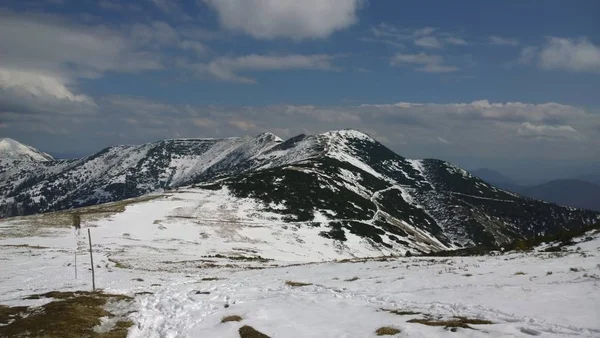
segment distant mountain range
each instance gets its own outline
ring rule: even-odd
[[[600,211],[600,175],[589,175],[571,179],[559,179],[550,181],[542,184],[529,186],[518,184],[513,180],[492,169],[482,168],[472,171],[472,174],[486,181],[501,188],[524,196],[546,201],[562,205],[593,210]]]
[[[257,213],[276,215],[288,224],[267,231],[290,232],[300,240],[303,227],[318,228],[320,236],[349,247],[357,237],[375,246],[391,250],[397,248],[426,252],[476,245],[497,244],[581,227],[599,221],[600,213],[557,205],[523,197],[500,189],[447,162],[434,159],[412,160],[401,157],[364,133],[353,130],[339,130],[316,135],[299,135],[285,141],[268,132],[254,137],[215,139],[175,139],[136,145],[110,147],[88,157],[70,160],[55,160],[42,156],[34,156],[29,152],[40,153],[27,146],[15,146],[23,155],[11,151],[10,156],[0,158],[0,214],[4,217],[76,208],[190,186],[207,192],[218,191],[215,202],[227,207],[229,201],[252,200],[257,206]]]

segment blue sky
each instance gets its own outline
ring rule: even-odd
[[[151,0],[129,1],[22,0],[0,2],[0,133],[50,152],[65,154],[88,154],[110,145],[179,137],[219,137],[253,135],[267,130],[285,138],[300,133],[313,133],[349,127],[363,130],[407,157],[439,157],[469,167],[490,166],[517,175],[532,177],[543,168],[551,177],[596,168],[600,158],[600,23],[598,1],[488,1],[282,0]]]

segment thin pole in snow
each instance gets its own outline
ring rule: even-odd
[[[75,279],[77,279],[77,257],[76,259],[77,255],[77,248],[75,248],[74,255],[74,259],[75,259],[74,263],[75,275]]]
[[[94,266],[93,259],[92,248],[91,233],[89,227],[88,229],[88,234],[90,250],[90,255],[92,274],[92,281],[93,291],[95,291],[95,281]]]

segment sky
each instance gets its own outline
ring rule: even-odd
[[[470,169],[487,166],[517,178],[530,179],[600,172],[600,1],[428,1],[356,0],[150,0],[128,1],[106,0],[0,0],[0,137],[9,137],[59,156],[84,156],[115,144],[136,144],[168,138],[250,136],[269,131],[285,139],[301,133],[310,134],[351,127],[365,132],[403,156],[411,158],[441,158]]]

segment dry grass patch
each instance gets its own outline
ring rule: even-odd
[[[478,319],[474,319],[463,317],[454,317],[454,318],[447,320],[429,318],[417,319],[412,319],[406,322],[411,323],[417,323],[430,326],[442,326],[446,328],[463,328],[474,329],[468,325],[488,325],[494,323],[488,320]]]
[[[163,197],[165,195],[152,195],[148,196],[142,196],[134,198],[70,210],[65,210],[12,218],[10,224],[15,226],[4,227],[0,233],[0,238],[28,237],[35,236],[47,236],[50,232],[51,228],[70,228],[73,224],[73,214],[76,213],[80,215],[81,224],[101,219],[123,212],[128,205],[144,202]]]
[[[355,281],[359,279],[359,277],[352,277],[354,278],[350,278],[345,280],[346,282],[350,282]]]
[[[53,298],[56,300],[39,307],[0,307],[0,322],[6,325],[0,326],[0,337],[31,336],[51,338],[73,338],[84,337],[107,338],[125,338],[129,327],[134,324],[125,318],[116,322],[115,326],[108,332],[98,333],[93,330],[94,327],[100,325],[102,317],[115,318],[114,314],[108,311],[104,307],[108,301],[129,301],[133,299],[127,296],[106,294],[99,292],[50,292],[45,294],[33,295],[27,299]]]
[[[514,274],[516,275],[526,275],[526,273],[521,271],[519,271]]]
[[[288,281],[285,282],[286,285],[293,287],[297,287],[308,286],[312,285],[312,283],[308,283],[298,282],[288,280]]]
[[[376,335],[378,336],[391,335],[395,335],[401,332],[400,330],[392,327],[381,327],[375,331]]]
[[[207,278],[202,278],[201,281],[214,281],[219,280],[222,278],[214,277],[205,277]]]
[[[381,310],[384,311],[389,312],[389,313],[401,316],[410,315],[416,315],[421,314],[421,312],[417,312],[405,310],[401,310],[385,309],[382,308]]]
[[[27,311],[28,308],[23,306],[15,307],[9,307],[4,305],[0,305],[0,325],[5,325],[12,321],[13,320],[22,313]]]
[[[236,322],[240,322],[243,318],[241,316],[235,315],[229,315],[231,316],[227,316],[223,318],[222,317],[221,323],[231,322],[235,321]]]
[[[239,332],[240,338],[270,338],[270,337],[258,331],[252,327],[247,325],[241,327],[238,332]]]
[[[13,248],[17,248],[34,249],[48,249],[49,247],[34,245],[22,244],[18,244],[20,245],[0,245],[2,247]]]

